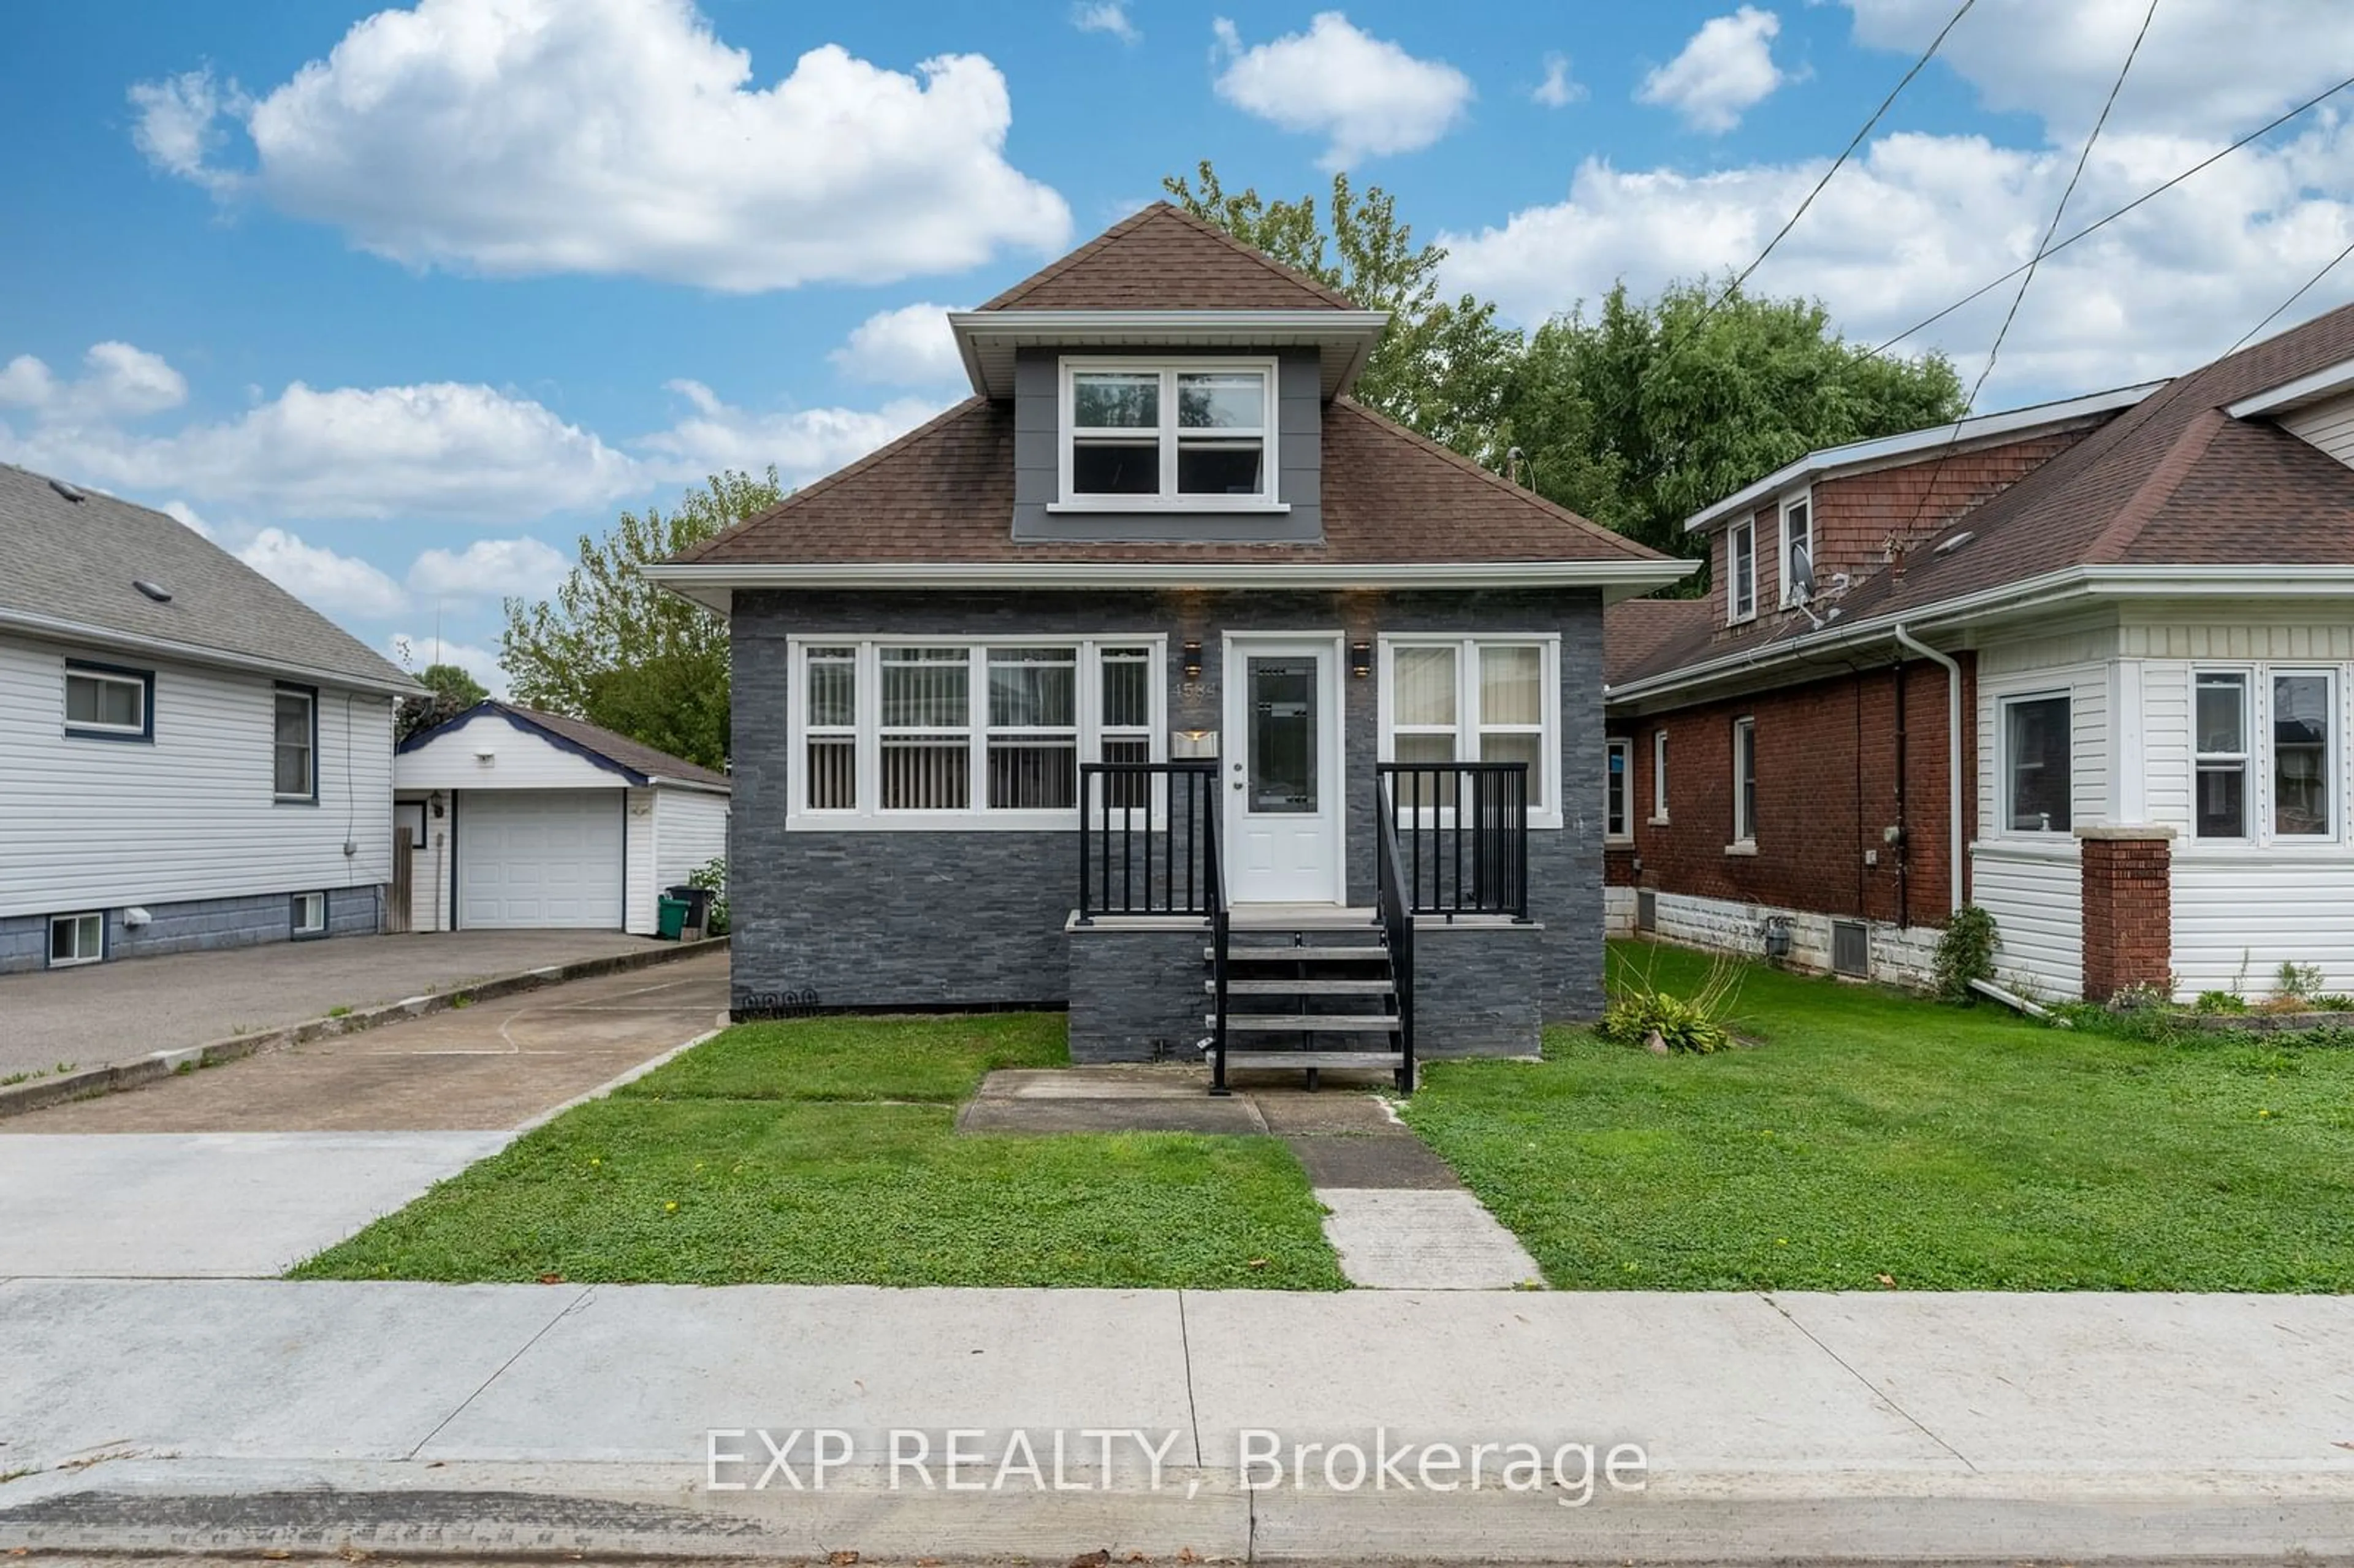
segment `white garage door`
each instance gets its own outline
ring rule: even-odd
[[[574,927],[620,930],[623,925],[623,791],[579,789],[553,791],[461,791],[457,805],[459,925],[464,928]]]

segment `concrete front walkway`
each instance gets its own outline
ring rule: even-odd
[[[339,1007],[355,1011],[500,975],[660,946],[653,940],[610,931],[484,931],[342,938],[133,959],[96,966],[0,976],[0,1075],[52,1071],[62,1062],[90,1067],[318,1018]]]
[[[2188,1560],[2354,1554],[2354,1298],[2137,1296],[1210,1293],[14,1280],[0,1283],[0,1472],[31,1472],[0,1485],[0,1551],[379,1551],[963,1559],[1003,1554],[1060,1563],[1087,1552],[1309,1561]],[[1540,1489],[1520,1489],[1408,1462],[1379,1487],[1326,1453],[1531,1443],[1562,1468]],[[1621,1452],[1620,1482],[1579,1501],[1579,1446]],[[897,1429],[923,1436],[930,1484],[887,1465]],[[769,1468],[758,1430],[788,1449],[795,1478],[736,1491]],[[942,1467],[951,1427],[972,1460],[950,1491]],[[808,1462],[821,1429],[842,1463],[818,1485]],[[1000,1469],[1019,1432],[1044,1472]]]

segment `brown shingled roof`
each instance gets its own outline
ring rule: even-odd
[[[1645,667],[1662,648],[1681,645],[1696,632],[1704,635],[1713,627],[1712,601],[1704,599],[1633,599],[1607,608],[1604,617],[1604,677],[1606,686],[1618,684],[1629,672]]]
[[[1840,602],[1844,621],[1928,613],[1947,603],[2079,566],[2292,566],[2354,564],[2354,471],[2265,418],[2234,419],[2224,410],[2231,405],[2354,357],[2354,306],[2347,306],[2179,377],[1912,551],[1901,577],[1878,571]],[[1797,641],[1808,628],[1786,617],[1766,616],[1728,637],[1706,624],[1680,632],[1613,681],[1655,678],[1691,663]],[[1965,532],[1970,538],[1942,556],[1935,546]]]
[[[980,310],[1230,310],[1355,309],[1350,301],[1318,280],[1276,261],[1166,201],[1156,202],[983,304]]]
[[[1063,562],[1187,563],[1301,561],[1339,565],[1659,559],[1655,553],[1511,482],[1344,397],[1327,405],[1323,413],[1322,540],[1304,543],[1070,543],[1013,540],[1013,415],[1009,405],[975,397],[911,433],[677,556],[679,563],[727,564]]]

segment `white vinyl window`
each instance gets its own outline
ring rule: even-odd
[[[1654,825],[1665,825],[1669,822],[1668,767],[1668,732],[1662,728],[1654,731],[1652,738],[1651,813],[1650,820]]]
[[[297,938],[323,936],[327,932],[327,896],[323,890],[294,894],[292,897],[291,919],[292,934]]]
[[[1734,718],[1732,730],[1733,792],[1732,831],[1734,847],[1754,848],[1757,837],[1757,779],[1755,718],[1749,715]]]
[[[2291,671],[2274,669],[2270,675],[2270,827],[2274,839],[2318,840],[2335,836],[2336,827],[2331,781],[2334,776],[2336,683],[2333,673],[2322,670]]]
[[[100,962],[104,957],[105,919],[101,912],[86,912],[54,916],[49,919],[48,967],[66,967]]]
[[[146,673],[71,662],[67,665],[64,681],[65,730],[68,736],[136,740],[151,738],[150,707],[154,678]]]
[[[1162,645],[1160,640],[797,640],[792,643],[800,695],[792,706],[792,753],[798,762],[788,823],[797,827],[910,828],[976,826],[1055,829],[1076,821],[1079,762],[1161,760]]]
[[[2198,838],[2239,840],[2250,837],[2248,779],[2251,768],[2248,676],[2245,672],[2200,672],[2195,678],[2193,721],[2195,744],[2194,832]]]
[[[2338,677],[2335,670],[2258,666],[2222,670],[2199,670],[2193,674],[2193,834],[2202,840],[2296,843],[2334,840],[2339,832],[2333,782],[2338,775]]]
[[[317,799],[316,756],[317,730],[315,692],[308,688],[281,685],[276,689],[274,704],[273,774],[275,798],[281,802],[315,802]]]
[[[1558,827],[1562,820],[1556,779],[1558,751],[1558,643],[1551,638],[1488,638],[1398,635],[1381,641],[1380,752],[1383,760],[1401,762],[1526,762],[1531,821],[1532,826]],[[1451,806],[1451,794],[1434,804]]]
[[[1606,772],[1605,821],[1606,839],[1614,842],[1628,842],[1632,838],[1629,813],[1632,742],[1622,739],[1606,741]]]
[[[1754,620],[1756,610],[1755,528],[1754,519],[1744,519],[1728,530],[1727,552],[1728,565],[1727,603],[1729,623]]]
[[[1061,504],[1082,509],[1122,509],[1173,506],[1214,510],[1275,505],[1277,365],[1269,359],[1232,358],[1160,363],[1066,358],[1062,365],[1060,408]]]
[[[1811,493],[1785,502],[1781,508],[1780,573],[1781,602],[1786,606],[1800,603],[1804,597],[1797,588],[1801,563],[1810,569],[1815,555],[1811,519]]]
[[[2068,833],[2072,823],[2072,706],[2069,695],[2057,694],[2006,698],[2000,704],[2002,823],[2012,833]]]

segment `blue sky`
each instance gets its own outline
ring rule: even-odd
[[[1626,280],[1638,288],[1747,262],[1951,10],[1951,0],[1791,0],[1776,5],[1200,5],[1163,2],[814,7],[727,0],[426,0],[392,9],[302,0],[26,6],[14,16],[0,112],[12,159],[9,244],[0,250],[0,457],[174,509],[378,646],[434,632],[488,679],[501,592],[545,593],[576,537],[722,463],[815,478],[959,395],[935,310],[980,301],[1157,194],[1160,176],[1212,157],[1229,184],[1297,196],[1341,167],[1390,189],[1416,229],[1450,246],[1449,279],[1531,323]],[[1853,336],[1885,336],[2030,255],[2142,16],[2146,0],[1982,0],[1755,284],[1823,298]],[[2042,268],[1986,397],[1997,407],[2182,369],[2221,350],[2354,236],[2354,154],[2334,101]],[[2328,0],[2165,0],[2069,210],[2078,228],[2354,69],[2354,9]],[[2002,292],[1926,335],[1975,375],[2008,298]],[[2287,320],[2354,298],[2353,262]]]

